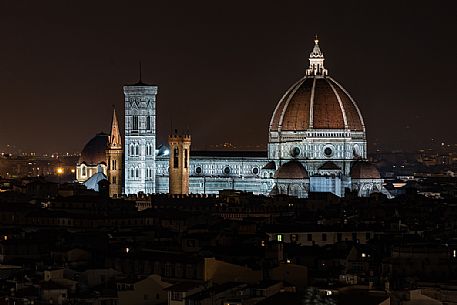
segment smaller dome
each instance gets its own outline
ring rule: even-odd
[[[270,161],[261,169],[270,170],[276,170],[276,163],[274,161]]]
[[[341,168],[337,166],[334,162],[330,161],[325,162],[320,168],[319,166],[319,170],[341,170]]]
[[[380,174],[378,170],[372,163],[365,161],[358,161],[356,162],[355,162],[351,169],[351,178],[354,179],[379,179],[381,178]]]
[[[300,162],[296,161],[290,161],[286,163],[285,163],[275,172],[274,177],[274,178],[281,179],[304,179],[309,178],[309,177],[308,173],[304,167]]]
[[[80,164],[84,162],[88,165],[96,165],[102,163],[106,163],[106,150],[108,146],[109,136],[104,133],[99,133],[88,142],[84,147],[81,153],[78,163]]]

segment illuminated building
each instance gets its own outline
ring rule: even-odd
[[[156,192],[155,185],[156,181],[155,177],[156,165],[155,159],[156,153],[156,131],[155,106],[158,87],[156,86],[144,84],[141,81],[133,85],[124,86],[125,104],[125,122],[124,171],[124,194],[135,194],[142,192],[147,194]]]
[[[269,139],[267,152],[190,152],[189,168],[185,172],[189,174],[188,193],[216,194],[223,189],[236,189],[265,195],[284,194],[301,197],[307,197],[309,192],[330,192],[342,197],[348,189],[357,192],[359,196],[367,196],[373,192],[383,192],[382,183],[378,170],[366,160],[367,148],[365,126],[361,112],[356,103],[346,90],[332,78],[324,65],[324,57],[316,38],[314,47],[309,57],[309,65],[303,76],[287,90],[274,109],[269,126]],[[151,193],[166,193],[170,192],[169,181],[169,163],[173,157],[174,141],[171,149],[156,149],[155,107],[157,87],[140,83],[124,86],[125,103],[124,194]],[[173,189],[173,193],[187,193],[187,181],[185,181],[185,191]],[[100,169],[106,172],[106,164]],[[83,169],[77,171],[80,178]]]

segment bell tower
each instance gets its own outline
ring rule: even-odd
[[[120,134],[118,122],[115,109],[114,108],[111,128],[111,132],[109,137],[108,146],[106,151],[108,166],[109,193],[109,197],[117,197],[122,195],[122,174],[123,152],[122,139]]]
[[[124,194],[137,194],[140,192],[147,194],[155,193],[155,172],[156,164],[155,160],[156,140],[156,95],[158,90],[157,86],[145,84],[140,79],[139,83],[124,86],[125,104],[125,141],[124,145],[125,149],[124,158],[125,162],[124,189]]]
[[[190,154],[191,136],[187,134],[182,135],[178,135],[177,130],[175,130],[175,133],[169,136],[168,140],[170,149],[169,168],[169,194],[189,194],[189,174]]]

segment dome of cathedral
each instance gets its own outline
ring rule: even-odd
[[[372,163],[365,161],[359,161],[355,162],[351,169],[351,170],[350,174],[352,179],[379,179],[381,178],[380,174],[378,170]]]
[[[290,161],[280,166],[280,168],[274,173],[274,178],[281,179],[304,179],[309,178],[309,177],[308,173],[304,167],[300,162],[296,161]]]
[[[109,137],[106,133],[99,133],[88,142],[84,147],[81,153],[78,163],[80,164],[84,162],[88,165],[96,165],[100,163],[107,163],[106,158],[106,150],[108,145]]]
[[[328,73],[323,64],[324,58],[322,53],[319,48],[318,40],[315,40],[315,45],[313,51],[310,55],[310,66],[306,71],[306,75],[289,88],[280,100],[275,109],[270,122],[270,132],[291,131],[302,131],[314,129],[341,129],[357,131],[364,131],[364,124],[362,116],[356,103],[344,88],[332,78],[327,75]]]

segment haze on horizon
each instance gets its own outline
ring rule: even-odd
[[[78,152],[97,132],[109,130],[112,108],[115,104],[122,126],[123,104],[122,85],[138,81],[138,61],[142,60],[143,82],[158,84],[157,114],[158,144],[165,142],[172,121],[173,128],[191,130],[194,148],[204,149],[216,144],[229,142],[241,147],[266,146],[269,122],[275,106],[287,88],[304,74],[313,44],[314,35],[318,33],[328,73],[342,84],[354,98],[361,109],[367,129],[369,149],[393,149],[412,150],[439,143],[457,143],[454,125],[457,106],[457,80],[455,73],[457,66],[457,42],[455,38],[457,26],[457,3],[449,1],[421,3],[413,1],[369,3],[365,1],[298,1],[276,2],[271,1],[227,2],[216,4],[212,2],[122,1],[3,1],[0,5],[0,31],[2,39],[0,53],[0,148],[11,143],[27,151],[47,152],[60,151]]]

